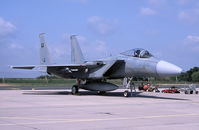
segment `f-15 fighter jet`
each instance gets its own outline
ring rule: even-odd
[[[98,91],[99,93],[103,93],[107,91],[111,91],[117,89],[118,87],[117,85],[107,82],[107,79],[124,79],[124,81],[128,81],[126,79],[132,79],[132,77],[156,77],[175,76],[181,74],[182,70],[181,68],[175,65],[165,61],[155,58],[151,53],[144,49],[132,49],[115,56],[108,57],[106,58],[93,61],[87,61],[85,60],[75,35],[70,36],[71,42],[71,64],[52,64],[47,45],[44,38],[44,34],[40,34],[40,65],[10,66],[14,69],[28,69],[33,70],[36,68],[41,68],[39,69],[46,72],[49,74],[68,79],[76,79],[77,81],[75,85],[72,88],[71,92],[74,94],[78,93],[79,88],[88,90],[93,91]],[[128,89],[131,80],[130,80],[125,84]],[[127,89],[125,92],[124,91],[124,96],[129,96]]]

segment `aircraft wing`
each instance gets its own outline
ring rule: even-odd
[[[109,76],[119,65],[125,61],[122,60],[113,60],[109,61],[104,61],[88,62],[81,64],[65,64],[55,65],[57,64],[51,65],[36,65],[18,66],[11,66],[11,68],[16,69],[25,69],[42,72],[47,72],[47,73],[56,75],[61,77],[68,78],[88,78],[95,79],[102,78],[105,76]]]

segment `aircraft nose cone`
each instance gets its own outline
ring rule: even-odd
[[[182,69],[179,67],[173,64],[169,63],[165,61],[162,61],[162,60],[158,62],[156,68],[157,74],[160,76],[176,76],[182,73]]]

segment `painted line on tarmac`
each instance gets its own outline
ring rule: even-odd
[[[61,123],[65,123],[82,122],[87,122],[104,121],[108,121],[123,120],[127,120],[144,119],[161,118],[178,117],[186,117],[195,116],[199,116],[199,114],[174,114],[172,115],[167,115],[151,116],[135,117],[131,118],[131,117],[112,118],[98,118],[82,119],[49,119],[39,118],[23,117],[0,117],[0,119],[10,119],[27,120],[47,120],[47,121],[41,122],[37,122],[21,123],[17,123],[13,124],[9,123],[5,124],[0,124],[0,126],[6,126],[23,125],[28,125],[45,124],[50,124]],[[49,121],[50,120],[55,120],[53,121]]]
[[[186,101],[176,100],[172,100],[174,101],[170,100],[166,99],[167,100],[163,99],[158,99],[156,100],[162,101],[166,101],[180,103],[188,103],[199,106],[199,102],[190,101]]]
[[[10,90],[22,90],[19,88],[10,88]]]
[[[199,106],[199,103],[197,102],[192,102],[192,104]]]

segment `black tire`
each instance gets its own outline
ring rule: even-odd
[[[128,97],[129,95],[129,94],[128,90],[125,90],[124,93],[124,97]]]
[[[159,90],[155,90],[156,94],[157,93],[161,92]]]
[[[195,94],[198,94],[198,91],[195,91]]]
[[[186,89],[185,94],[188,94],[188,91]]]
[[[98,91],[97,93],[100,95],[103,95],[107,92],[105,91]]]
[[[73,95],[74,95],[78,93],[78,86],[74,85],[73,87],[72,85],[71,92]]]
[[[138,87],[139,91],[144,90],[142,86],[140,86]]]

